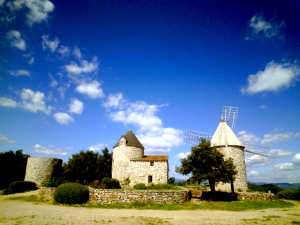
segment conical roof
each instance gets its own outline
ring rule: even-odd
[[[244,147],[244,146],[227,124],[222,120],[219,125],[214,134],[211,140],[211,145],[212,147],[217,146],[240,146]]]
[[[133,132],[129,129],[124,136],[123,134],[122,136],[119,140],[123,137],[126,139],[126,146],[133,146],[141,148],[145,149],[144,148],[144,147],[137,138]],[[119,141],[118,141],[114,147],[118,147],[119,145]]]

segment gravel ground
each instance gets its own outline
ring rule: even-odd
[[[18,201],[2,200],[8,196],[0,196],[0,224],[76,224],[149,224],[147,225],[156,224],[227,224],[300,224],[300,202],[295,202],[296,206],[292,208],[280,209],[271,209],[240,212],[203,210],[195,211],[173,211],[151,210],[119,209],[99,209],[81,208],[52,205],[45,203],[35,203]],[[37,191],[11,195],[10,196],[35,195],[39,192]]]

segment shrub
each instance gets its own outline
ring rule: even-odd
[[[128,177],[123,180],[125,181],[123,181],[125,185],[129,185],[131,181],[129,175]]]
[[[167,182],[169,184],[174,184],[175,180],[175,177],[170,177]]]
[[[92,187],[93,188],[102,189],[106,189],[106,184],[99,182],[91,182],[88,186]]]
[[[298,190],[286,189],[282,191],[281,191],[276,194],[276,197],[280,198],[289,199],[296,200],[300,200],[300,191]]]
[[[179,186],[184,186],[184,182],[180,181],[176,184]]]
[[[136,184],[132,187],[135,189],[147,189],[147,186],[143,183],[139,183],[137,184]]]
[[[79,204],[87,202],[89,199],[89,192],[88,188],[80,184],[76,183],[65,183],[56,188],[54,195],[54,197],[55,201],[56,201],[63,204]]]
[[[239,192],[243,192],[244,191],[240,188],[237,188],[238,193]]]
[[[4,194],[10,194],[22,192],[30,190],[36,190],[37,188],[35,183],[34,182],[26,181],[16,181],[11,183],[10,183],[8,187],[4,192]]]
[[[120,184],[118,180],[113,178],[111,179],[107,177],[104,177],[101,182],[103,184],[105,184],[107,189],[121,189],[121,188]]]
[[[249,189],[247,189],[246,192],[253,192],[253,190]]]
[[[58,177],[51,177],[53,178],[43,180],[40,185],[40,186],[49,187],[57,187],[63,183],[63,179]]]

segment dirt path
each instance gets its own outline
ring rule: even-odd
[[[282,209],[271,209],[251,211],[241,212],[219,211],[204,210],[194,211],[172,211],[150,210],[118,209],[96,209],[69,207],[52,205],[45,203],[36,203],[17,201],[3,200],[6,196],[0,196],[0,224],[75,224],[161,224],[235,224],[286,224],[292,224],[292,221],[300,221],[300,203],[296,202],[297,206],[292,208]],[[37,194],[37,191],[12,195],[15,196]]]

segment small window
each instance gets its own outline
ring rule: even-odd
[[[154,166],[154,162],[150,162],[150,166]]]
[[[152,176],[148,176],[148,183],[151,183],[152,181]]]

